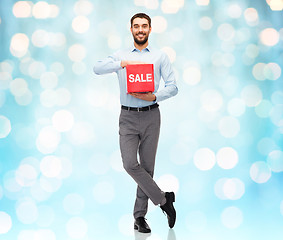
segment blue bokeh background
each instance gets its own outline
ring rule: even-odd
[[[282,75],[283,57],[283,2],[279,0],[254,1],[250,0],[227,1],[221,0],[121,0],[16,1],[1,0],[0,5],[0,239],[8,240],[115,239],[147,239],[151,240],[210,239],[281,239],[283,232],[283,148],[283,79]],[[150,44],[165,51],[172,62],[178,83],[179,94],[175,97],[160,103],[162,124],[156,164],[155,179],[164,191],[175,191],[177,197],[176,206],[178,217],[174,230],[168,230],[166,218],[159,208],[150,203],[147,219],[152,229],[151,236],[134,233],[132,211],[134,202],[136,185],[122,168],[118,141],[119,93],[118,82],[115,74],[96,76],[92,70],[94,62],[132,43],[129,20],[136,12],[145,12],[152,17],[152,32],[150,36]]]

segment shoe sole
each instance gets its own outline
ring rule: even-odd
[[[168,226],[171,228],[173,228],[175,224],[176,220],[176,211],[173,205],[173,204],[172,202],[172,206],[175,212],[175,217],[172,222],[173,223]],[[170,192],[169,195],[169,199],[173,202],[175,202],[175,193],[174,192]]]
[[[134,225],[134,230],[138,230],[138,232],[143,233],[151,233],[151,230],[147,231],[146,230],[144,231],[140,230],[138,226],[135,224]]]

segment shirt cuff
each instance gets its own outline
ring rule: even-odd
[[[154,93],[155,97],[155,100],[152,102],[158,102],[158,93],[156,93],[158,92]]]
[[[115,63],[115,67],[119,70],[122,69],[121,65],[121,61],[122,60],[118,61]]]

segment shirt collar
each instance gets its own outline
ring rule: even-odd
[[[143,51],[141,52],[146,51],[150,52],[151,50],[151,48],[149,44],[147,47],[142,50]],[[137,49],[133,43],[132,48],[132,52],[136,51],[139,52],[141,51]]]

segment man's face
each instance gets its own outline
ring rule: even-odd
[[[151,31],[151,27],[149,27],[149,24],[147,19],[143,18],[135,18],[132,25],[131,30],[134,40],[137,43],[135,44],[141,45],[145,44],[148,40],[149,35]]]

